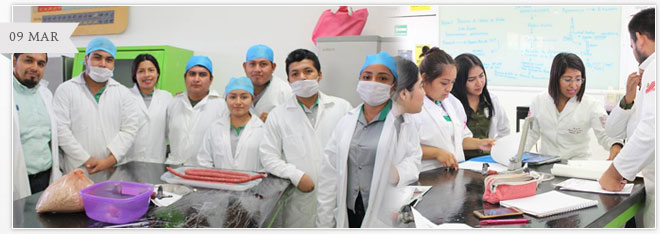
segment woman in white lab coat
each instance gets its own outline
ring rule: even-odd
[[[563,159],[589,159],[590,155],[589,142],[589,130],[592,129],[599,143],[605,150],[609,150],[611,155],[616,155],[622,147],[618,141],[607,136],[604,128],[607,116],[603,103],[595,98],[584,94],[586,83],[585,67],[582,61],[577,55],[570,53],[559,53],[554,57],[550,73],[550,77],[548,91],[539,94],[532,102],[530,106],[529,115],[535,117],[526,142],[525,150],[529,151],[541,137],[541,145],[539,153],[549,155],[559,156]],[[602,159],[606,157],[598,156]]]
[[[140,126],[136,136],[135,141],[129,152],[126,162],[131,160],[144,162],[161,163],[165,162],[166,150],[166,115],[167,107],[173,98],[169,92],[154,88],[159,80],[160,70],[159,65],[155,57],[149,54],[140,54],[134,59],[132,67],[132,78],[134,85],[130,92],[136,97],[136,105],[138,106],[140,117],[138,126]]]
[[[198,162],[201,166],[236,170],[259,171],[262,169],[258,154],[258,150],[259,144],[263,136],[263,123],[256,114],[250,113],[250,109],[254,96],[253,86],[249,78],[245,77],[236,78],[232,77],[225,88],[225,99],[229,112],[225,112],[219,119],[212,124],[204,137],[200,151],[197,156]]]
[[[466,53],[460,55],[455,58],[455,62],[457,67],[457,77],[451,92],[461,103],[467,119],[462,120],[467,122],[468,129],[472,132],[474,138],[482,139],[489,138],[498,139],[510,134],[509,121],[503,108],[499,102],[496,96],[488,91],[486,73],[483,65],[480,59],[472,54]],[[477,149],[475,150],[464,150],[465,158],[467,160],[471,158],[488,154],[490,152]]]
[[[424,91],[421,87],[421,80],[417,68],[413,62],[400,60],[397,67],[395,59],[385,52],[368,56],[361,72],[357,90],[364,102],[344,116],[337,125],[330,141],[325,148],[318,189],[317,227],[355,228],[360,227],[397,227],[396,214],[405,203],[404,187],[418,179],[421,151],[418,140],[417,129],[407,113],[418,113],[421,109]],[[389,99],[393,96],[394,102]]]
[[[456,168],[458,162],[465,161],[464,150],[490,150],[496,139],[491,138],[481,139],[474,138],[466,123],[466,116],[463,106],[459,100],[450,93],[456,80],[457,70],[454,60],[444,51],[434,46],[425,57],[420,66],[420,70],[426,94],[421,114],[414,115],[418,129],[423,152],[422,165],[422,171],[426,171],[441,167]]]

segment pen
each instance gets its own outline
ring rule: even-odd
[[[127,228],[144,227],[148,227],[149,223],[149,221],[144,221],[140,222],[124,224],[114,225],[108,226],[103,227],[105,228]]]
[[[527,223],[531,220],[524,218],[520,219],[508,219],[490,220],[482,220],[481,219],[480,224],[484,225],[493,224],[510,224],[523,223]]]

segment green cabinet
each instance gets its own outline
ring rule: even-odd
[[[148,53],[155,57],[159,64],[160,68],[160,76],[156,88],[168,91],[174,95],[181,92],[185,91],[184,75],[185,71],[185,67],[188,60],[193,55],[193,51],[170,46],[121,46],[117,48],[117,54],[115,60],[115,67],[113,79],[129,88],[133,88],[133,82],[131,76],[132,63],[136,56],[143,53]],[[78,76],[83,70],[83,63],[85,55],[85,48],[78,48],[79,53],[75,54],[72,72],[72,76]]]

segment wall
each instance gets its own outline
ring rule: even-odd
[[[407,25],[407,35],[404,39],[403,50],[410,50],[414,53],[412,57],[417,57],[412,61],[416,61],[418,57],[416,53],[416,45],[438,45],[438,39],[439,29],[437,13],[438,11],[438,6],[429,6],[428,9],[419,10],[413,10],[414,8],[404,6],[397,9],[395,13],[396,25]]]
[[[312,32],[321,13],[326,10],[337,6],[131,6],[129,10],[129,24],[122,34],[104,35],[118,46],[159,45],[169,45],[192,50],[198,55],[205,55],[210,57],[214,65],[214,80],[211,88],[222,94],[230,77],[245,75],[242,67],[247,49],[254,44],[267,44],[274,50],[276,67],[274,75],[285,79],[285,59],[287,54],[294,49],[303,48],[315,51],[315,47],[311,39]],[[369,16],[362,35],[393,36],[393,24],[389,18],[396,7],[378,6],[352,6],[355,10],[367,7]],[[30,22],[30,6],[13,6],[13,22]],[[76,47],[84,47],[94,36],[75,36],[71,39]]]

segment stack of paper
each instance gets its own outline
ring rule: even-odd
[[[622,191],[615,192],[603,190],[598,181],[579,179],[571,178],[560,183],[554,186],[562,190],[569,190],[576,191],[597,193],[606,194],[631,194],[634,184],[626,184]]]

